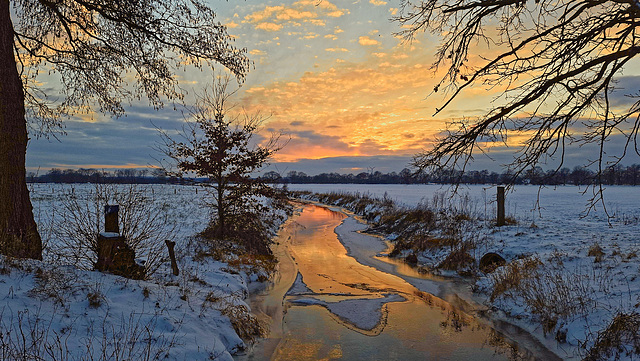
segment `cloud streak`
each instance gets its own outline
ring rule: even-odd
[[[304,0],[300,0],[288,5],[267,6],[260,10],[255,11],[245,16],[243,22],[253,25],[256,30],[260,30],[272,32],[279,31],[286,27],[299,27],[303,23],[308,23],[317,26],[326,26],[325,18],[339,18],[349,13],[349,10],[339,8],[331,2],[325,0],[320,2]]]

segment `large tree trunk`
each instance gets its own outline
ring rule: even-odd
[[[33,215],[32,208],[26,183],[25,158],[28,138],[25,115],[24,96],[21,80],[17,70],[14,52],[13,26],[11,21],[9,0],[0,0],[0,253],[10,256],[24,258],[42,259],[42,244]]]

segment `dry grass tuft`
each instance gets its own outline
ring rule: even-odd
[[[588,252],[588,256],[591,257],[595,257],[594,259],[594,263],[598,263],[602,261],[602,259],[605,254],[602,248],[601,248],[599,244],[595,243],[589,248]]]
[[[597,303],[593,298],[594,290],[593,281],[607,282],[606,275],[594,273],[592,269],[585,269],[567,270],[562,263],[550,261],[545,264],[538,257],[534,256],[514,261],[496,270],[489,278],[492,283],[491,302],[501,299],[511,299],[527,308],[530,313],[535,316],[540,324],[545,335],[557,330],[556,338],[563,340],[562,328],[569,320],[578,315],[586,315],[596,307]]]
[[[250,312],[244,305],[236,305],[228,304],[220,310],[222,314],[228,317],[232,325],[238,336],[245,340],[252,342],[257,338],[265,336],[267,332],[266,327],[253,315]]]
[[[459,248],[451,252],[437,267],[438,268],[446,270],[465,270],[473,267],[475,263],[475,259],[463,248]]]
[[[52,268],[48,269],[37,268],[34,273],[35,287],[29,291],[30,296],[42,299],[51,299],[55,304],[64,305],[67,299],[67,295],[72,292],[73,288],[76,287],[77,280],[74,274],[61,269]]]
[[[640,314],[636,312],[630,313],[618,313],[613,319],[606,329],[601,332],[599,332],[595,343],[584,359],[586,361],[593,361],[607,359],[614,359],[619,360],[621,356],[632,357],[632,355],[640,355]]]
[[[90,308],[99,308],[102,304],[104,301],[104,297],[100,292],[96,291],[94,292],[90,292],[87,294],[87,298],[89,305]]]
[[[538,267],[542,265],[542,261],[537,257],[528,257],[523,259],[514,261],[509,263],[500,270],[502,271],[494,273],[491,277],[493,287],[490,297],[491,303],[499,297],[509,291],[519,289],[523,280],[532,278],[537,270]]]

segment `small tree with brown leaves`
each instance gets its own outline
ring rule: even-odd
[[[254,138],[258,129],[264,120],[259,114],[251,115],[241,112],[234,116],[228,115],[233,107],[228,100],[235,92],[228,92],[229,77],[220,77],[214,83],[211,89],[207,89],[197,97],[196,105],[189,109],[187,123],[181,133],[182,141],[175,140],[165,132],[161,132],[163,143],[160,150],[176,163],[177,171],[172,173],[182,176],[185,172],[194,174],[198,177],[207,177],[210,182],[206,184],[212,189],[210,193],[213,199],[212,205],[216,213],[205,233],[220,240],[233,239],[243,244],[249,252],[269,254],[269,231],[263,215],[269,213],[263,198],[276,196],[276,191],[264,181],[256,176],[255,172],[261,169],[280,148],[278,143],[279,137],[273,136],[261,145]]]
[[[421,169],[464,168],[475,152],[483,151],[483,144],[507,144],[512,136],[525,137],[515,159],[508,167],[514,177],[554,156],[561,169],[568,144],[595,144],[601,151],[585,162],[585,166],[597,165],[599,180],[606,167],[618,164],[629,151],[639,154],[637,139],[640,126],[640,102],[631,100],[631,106],[621,107],[611,99],[617,77],[640,51],[640,3],[630,0],[611,1],[565,0],[558,1],[490,0],[423,0],[415,3],[403,0],[402,13],[395,19],[403,25],[401,35],[410,40],[421,30],[428,30],[443,37],[437,49],[434,68],[445,72],[433,91],[448,91],[444,104],[435,111],[437,115],[466,89],[476,86],[503,90],[484,116],[456,121],[432,149],[416,156],[414,164]],[[613,156],[606,155],[605,143],[614,136],[622,136],[624,148]],[[592,206],[603,195],[601,186],[592,200]],[[480,44],[491,45],[482,55]]]

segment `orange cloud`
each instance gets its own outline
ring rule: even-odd
[[[379,41],[372,39],[368,36],[360,36],[358,41],[360,45],[366,46],[370,46],[379,45],[380,43]]]
[[[433,74],[423,67],[407,61],[385,65],[377,56],[370,56],[366,62],[360,63],[344,61],[325,71],[307,72],[296,81],[274,82],[245,90],[242,104],[250,111],[259,111],[264,114],[272,114],[266,127],[273,130],[280,130],[291,136],[291,140],[277,156],[278,161],[293,161],[304,158],[319,158],[340,156],[401,155],[413,154],[423,149],[432,141],[433,135],[443,130],[445,125],[443,120],[430,119],[436,104],[425,103],[424,98],[434,84]]]
[[[264,51],[256,49],[249,51],[249,54],[254,55],[266,55],[266,53]]]
[[[283,26],[278,24],[266,22],[262,23],[257,24],[255,28],[258,29],[268,31],[277,31],[281,30]]]
[[[244,21],[246,23],[254,24],[255,29],[270,31],[276,31],[280,30],[285,26],[300,26],[301,22],[308,23],[317,26],[325,26],[326,24],[323,18],[330,17],[337,18],[349,13],[348,9],[341,9],[329,1],[324,0],[320,2],[305,0],[300,0],[288,6],[283,5],[271,6],[267,6],[263,9],[252,13],[245,16]]]

